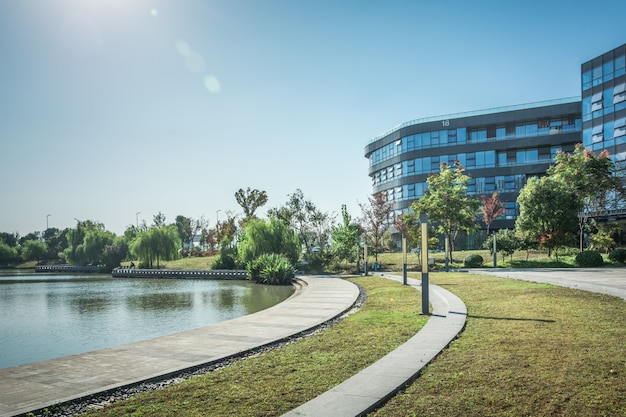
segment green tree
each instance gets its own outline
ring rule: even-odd
[[[17,248],[10,246],[1,239],[0,240],[0,265],[7,267],[10,263],[15,261],[18,257]]]
[[[129,253],[129,249],[127,241],[123,238],[117,238],[112,245],[106,245],[103,250],[102,257],[102,262],[104,267],[107,271],[111,271],[116,267],[120,266],[121,262],[128,257]]]
[[[272,208],[268,210],[269,217],[277,218],[295,230],[301,243],[305,245],[305,253],[308,254],[312,253],[312,249],[317,246],[324,250],[328,247],[331,232],[330,230],[331,216],[319,210],[312,201],[306,200],[301,190],[297,189],[294,193],[289,195],[289,199],[284,206],[277,208]]]
[[[246,264],[258,258],[264,254],[277,254],[284,255],[294,266],[297,262],[300,254],[300,243],[298,238],[294,231],[281,221],[275,218],[270,218],[268,222],[258,219],[253,219],[246,224],[241,235],[238,246],[238,254],[243,264]]]
[[[446,257],[452,259],[453,245],[454,241],[459,231],[464,230],[469,233],[477,227],[475,220],[481,202],[474,198],[470,198],[467,193],[467,187],[470,177],[464,173],[464,168],[456,160],[453,168],[445,164],[441,164],[439,173],[431,175],[427,178],[428,187],[423,196],[412,204],[411,208],[419,220],[422,214],[428,215],[428,221],[436,224],[438,233],[449,239],[449,252]]]
[[[176,229],[181,242],[185,246],[191,247],[193,243],[193,239],[195,234],[193,222],[193,219],[180,215],[178,215],[175,220]]]
[[[47,257],[48,249],[47,244],[38,240],[27,240],[22,245],[22,257],[25,261],[29,261],[36,260],[39,264],[39,262]]]
[[[156,262],[156,267],[160,268],[160,262],[175,259],[179,256],[180,241],[176,227],[177,226],[172,225],[168,226],[153,227],[137,236],[130,245],[130,250],[133,255],[149,268],[153,268]]]
[[[244,214],[245,219],[255,217],[256,210],[266,204],[268,200],[267,192],[256,189],[251,190],[249,187],[244,191],[241,187],[235,194],[235,197],[238,204],[243,208]]]
[[[573,234],[577,228],[578,222],[578,215],[581,208],[581,202],[574,189],[559,179],[551,176],[539,178],[531,178],[521,190],[517,201],[520,208],[520,213],[516,221],[516,230],[527,235],[549,250],[549,255],[554,249],[572,242]]]
[[[102,223],[87,220],[77,222],[76,228],[68,230],[66,235],[68,244],[67,248],[63,251],[64,256],[68,263],[75,265],[97,264],[101,261],[102,251],[107,244],[111,244],[115,236],[110,232],[106,232]]]
[[[623,198],[625,191],[623,183],[616,165],[611,159],[608,151],[604,150],[598,155],[587,149],[581,144],[577,144],[572,153],[559,152],[555,158],[555,164],[548,169],[548,175],[556,177],[573,189],[578,197],[580,209],[578,216],[579,240],[579,250],[583,250],[584,235],[590,218],[601,213],[611,204],[610,200]]]
[[[6,244],[10,247],[17,247],[19,238],[19,235],[16,233],[12,233],[0,232],[0,241],[4,242]]]
[[[346,205],[342,205],[342,224],[340,225],[331,227],[332,251],[334,257],[341,261],[353,262],[356,257],[356,247],[359,241],[359,226],[351,221],[353,220],[347,210]]]
[[[502,254],[502,259],[504,262],[505,256],[512,256],[516,250],[520,249],[520,241],[518,236],[513,230],[505,229],[497,230],[497,233],[489,235],[483,246],[493,254],[493,239],[495,234],[496,239],[496,251]]]

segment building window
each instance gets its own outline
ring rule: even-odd
[[[622,83],[614,87],[613,92],[613,104],[616,104],[624,101],[626,96],[625,95],[625,83]]]
[[[592,143],[597,143],[602,141],[603,139],[603,126],[601,123],[600,125],[594,126],[592,129]]]
[[[599,92],[594,94],[593,95],[591,101],[592,105],[591,110],[593,112],[602,109],[602,104],[603,92]]]
[[[617,120],[614,122],[614,132],[613,136],[617,138],[626,135],[626,118],[622,118]]]

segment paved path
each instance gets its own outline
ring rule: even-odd
[[[284,417],[341,417],[360,416],[372,411],[416,378],[421,369],[433,359],[454,339],[464,326],[467,314],[465,304],[452,293],[431,283],[429,287],[429,297],[432,307],[432,315],[424,327],[414,336],[398,348],[372,365],[337,386],[284,415]],[[413,279],[408,279],[408,284],[421,290],[421,282]],[[402,278],[384,273],[379,275],[402,282]]]
[[[79,355],[8,368],[0,369],[0,416],[14,416],[107,390],[121,387],[206,364],[289,337],[314,327],[339,315],[353,306],[359,295],[358,287],[346,280],[314,277],[301,277],[305,284],[289,299],[275,306],[257,313],[201,328],[145,341]]]
[[[468,272],[474,273],[526,280],[534,282],[547,283],[566,287],[616,296],[626,300],[626,268],[565,268],[555,269],[551,268],[547,269],[542,268],[524,269],[472,269]]]

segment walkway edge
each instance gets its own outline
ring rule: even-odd
[[[429,284],[429,296],[432,307],[432,315],[424,327],[408,341],[378,361],[332,389],[287,413],[282,417],[336,417],[361,416],[373,411],[385,402],[417,377],[422,368],[435,358],[464,328],[468,311],[462,300],[452,293],[438,286]],[[408,284],[421,291],[421,284],[419,280],[408,279]],[[402,277],[385,274],[377,274],[383,277],[402,282]]]

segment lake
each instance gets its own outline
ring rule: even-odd
[[[47,274],[16,270],[0,270],[0,368],[8,367],[97,350],[189,330],[253,313],[275,305],[292,295],[294,290],[292,286],[267,286],[244,281],[196,279],[115,278],[102,274]]]

